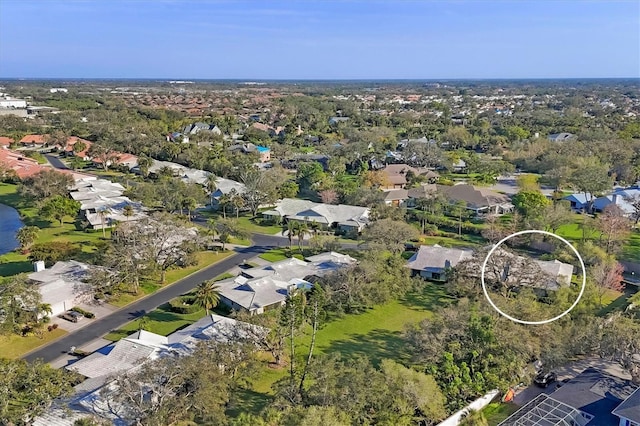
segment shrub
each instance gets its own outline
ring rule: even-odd
[[[87,318],[95,318],[95,314],[91,312],[87,311],[84,310],[78,307],[74,307],[70,310],[77,312],[81,314]]]
[[[180,314],[190,314],[198,311],[202,308],[195,304],[195,297],[190,295],[185,295],[172,299],[169,303],[171,311]]]

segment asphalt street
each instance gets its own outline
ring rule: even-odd
[[[68,167],[60,160],[58,156],[50,155],[46,154],[44,155],[47,160],[54,168],[64,170],[68,170]]]
[[[215,264],[201,270],[179,281],[125,307],[74,332],[63,337],[22,357],[30,362],[39,359],[45,362],[51,362],[69,351],[72,346],[80,347],[155,309],[173,298],[190,291],[203,281],[214,278],[249,259],[267,251],[277,245],[281,237],[257,236],[254,240],[255,245],[237,250],[237,253]]]

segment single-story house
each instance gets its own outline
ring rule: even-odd
[[[48,141],[48,135],[40,135],[30,134],[25,136],[18,142],[23,146],[36,148],[41,148],[47,145]]]
[[[417,187],[409,189],[407,194],[408,198],[406,203],[408,207],[416,207],[417,203],[417,200],[431,198],[436,195],[438,188],[439,187],[435,184],[424,183]]]
[[[406,207],[408,198],[409,198],[408,193],[409,191],[405,189],[392,189],[390,190],[384,191],[384,200],[385,204],[397,207]]]
[[[92,146],[93,142],[74,136],[68,138],[65,146],[61,148],[65,156],[74,156],[86,161],[90,160],[92,158],[88,154],[88,149]],[[83,150],[79,152],[74,152],[74,145],[79,142],[81,142],[86,146]]]
[[[518,426],[537,425],[560,426],[572,425],[577,426],[597,426],[612,425],[628,426],[640,424],[640,392],[635,384],[628,380],[604,373],[594,368],[588,368],[550,394],[541,393],[499,424],[499,426]]]
[[[216,190],[211,195],[212,199],[218,202],[221,196],[230,194],[234,192],[238,194],[242,194],[247,190],[244,184],[236,181],[220,177],[218,177],[216,181]]]
[[[418,251],[410,258],[406,266],[412,270],[413,275],[418,275],[426,279],[443,282],[447,280],[446,274],[447,270],[454,267],[462,261],[473,257],[473,251],[469,249],[446,248],[436,244],[432,246],[423,245],[419,247]]]
[[[88,276],[90,266],[86,264],[72,260],[56,262],[52,267],[47,269],[43,261],[38,261],[34,262],[34,272],[29,274],[28,278],[34,285],[38,285],[38,289],[42,296],[42,302],[51,305],[52,312],[51,315],[56,316],[68,310],[81,303],[91,301],[91,289],[89,284],[83,282]]]
[[[3,168],[11,171],[12,170],[19,179],[24,179],[34,175],[45,169],[46,167],[40,164],[35,160],[24,155],[24,153],[3,148],[4,149],[0,149],[0,164]]]
[[[350,256],[334,252],[328,252],[308,257],[306,261],[295,258],[290,258],[261,267],[246,269],[237,277],[219,281],[215,284],[220,288],[221,302],[234,310],[244,310],[253,314],[260,314],[270,309],[276,308],[284,305],[289,295],[299,290],[311,288],[312,277],[321,277],[349,265],[355,264],[356,260]]]
[[[116,153],[113,160],[107,160],[107,166],[118,165],[124,166],[131,169],[137,166],[138,162],[138,157],[132,154],[126,153]],[[91,158],[92,163],[97,166],[101,166],[103,162],[103,158]]]
[[[608,206],[612,204],[616,205],[627,215],[632,215],[636,211],[632,203],[634,199],[640,199],[640,188],[633,187],[623,189],[621,188],[615,190],[612,194],[605,196],[596,198],[593,202],[593,211],[600,213]]]
[[[422,176],[427,179],[429,183],[433,183],[437,181],[440,175],[434,171],[427,169],[420,169],[412,167],[406,164],[389,164],[382,170],[388,180],[388,184],[387,188],[392,189],[404,188],[408,182],[407,178],[407,174],[412,174],[415,176]]]
[[[325,229],[336,228],[344,232],[356,231],[360,232],[369,221],[370,208],[365,207],[346,205],[336,205],[317,203],[305,200],[285,198],[279,202],[274,209],[262,212],[263,217],[267,219],[282,221],[283,220],[292,220],[302,222],[312,222],[318,224]]]
[[[461,184],[452,186],[438,185],[438,190],[442,192],[447,199],[452,203],[460,202],[461,201],[465,203],[468,210],[472,210],[476,214],[500,214],[512,211],[514,207],[508,196],[491,190],[486,188],[477,187],[467,184]]]
[[[562,287],[570,285],[574,269],[573,265],[564,263],[557,260],[551,260],[547,261],[536,259],[530,259],[507,250],[500,248],[494,251],[485,270],[485,278],[489,280],[505,282],[510,285],[515,286],[524,286],[545,291],[551,290],[555,291]],[[478,269],[478,277],[480,273]]]
[[[559,133],[551,134],[548,136],[548,140],[552,142],[563,142],[574,139],[576,136],[570,133],[566,132],[563,132]]]
[[[8,148],[13,142],[14,144],[14,139],[8,137],[0,136],[0,148]]]
[[[589,202],[593,200],[593,196],[589,193],[575,193],[564,197],[563,196],[563,200],[569,201],[571,206],[572,210],[579,211],[584,211],[587,209]]]

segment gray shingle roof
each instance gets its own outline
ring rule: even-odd
[[[483,188],[476,188],[471,185],[465,184],[449,186],[438,185],[438,189],[451,201],[462,201],[466,202],[468,208],[475,209],[505,204],[509,204],[510,200],[508,196]]]
[[[439,245],[429,246],[422,245],[419,249],[409,260],[407,266],[414,270],[442,270],[447,268],[454,267],[463,260],[472,258],[473,250],[440,247]]]
[[[634,393],[630,396],[616,408],[613,412],[616,416],[623,417],[636,423],[640,423],[640,387],[634,391]]]

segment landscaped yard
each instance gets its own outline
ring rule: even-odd
[[[346,357],[361,356],[367,356],[377,365],[381,360],[386,358],[402,361],[409,361],[409,355],[406,351],[401,335],[404,328],[407,324],[415,323],[432,316],[432,307],[452,301],[438,284],[425,283],[423,290],[410,293],[402,299],[378,306],[358,315],[348,315],[332,321],[321,327],[317,334],[315,354],[324,353],[339,353]],[[287,372],[286,368],[277,369],[265,368],[259,380],[254,383],[252,390],[262,394],[266,397],[272,393],[271,387],[275,381],[284,376]],[[306,356],[311,337],[310,330],[305,330],[304,334],[299,337],[296,351],[299,357]]]
[[[272,262],[276,262],[290,258],[292,256],[288,255],[291,251],[287,248],[280,248],[276,249],[272,249],[258,256],[267,261]],[[300,253],[298,249],[293,249],[292,252],[294,257],[303,260],[304,256]]]
[[[59,338],[68,333],[60,328],[58,328],[49,332],[45,329],[42,339],[36,336],[23,337],[15,334],[3,336],[0,336],[0,357],[15,359],[41,346]]]
[[[183,278],[225,258],[235,253],[232,251],[221,252],[203,251],[196,254],[198,260],[198,264],[190,267],[170,270],[166,273],[167,286]],[[141,282],[139,294],[136,295],[130,294],[122,294],[116,299],[109,302],[116,306],[121,307],[156,291],[163,286],[158,281],[149,279]]]
[[[171,311],[168,304],[164,304],[157,309],[147,314],[148,321],[144,328],[147,331],[165,336],[170,334],[195,322],[206,315],[204,309],[191,314],[179,314]],[[106,339],[116,341],[128,336],[139,329],[139,321],[135,320],[114,331],[103,337]]]

